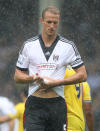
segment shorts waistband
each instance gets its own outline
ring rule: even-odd
[[[56,101],[63,100],[65,99],[61,97],[61,96],[49,98],[43,98],[30,95],[28,98],[29,99],[34,100],[38,102],[39,101],[44,102],[49,101],[47,102],[51,102],[54,101],[52,102]]]

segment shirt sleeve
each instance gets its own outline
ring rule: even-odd
[[[81,66],[82,64],[83,66],[83,62],[79,53],[76,46],[72,41],[71,43],[71,47],[70,45],[69,53],[67,59],[69,66],[70,64],[72,68],[76,68]]]
[[[83,101],[86,102],[91,102],[91,96],[90,87],[88,83],[87,82],[83,82]]]
[[[22,70],[27,70],[28,69],[29,61],[29,57],[27,45],[28,44],[24,44],[19,53],[19,55],[16,65],[16,67]]]

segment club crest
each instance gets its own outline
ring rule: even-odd
[[[53,58],[53,59],[55,62],[59,60],[59,56],[58,55],[54,55]]]

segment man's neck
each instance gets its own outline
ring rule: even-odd
[[[46,35],[42,33],[42,39],[46,47],[50,47],[52,45],[56,38],[56,34],[52,36]]]

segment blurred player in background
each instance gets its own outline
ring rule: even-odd
[[[93,131],[93,114],[92,110],[91,99],[90,88],[87,82],[84,82],[82,83],[70,85],[66,85],[64,89],[65,101],[66,99],[67,107],[67,114],[68,124],[67,128],[68,126],[68,131],[85,131],[85,123],[84,116],[85,114],[86,123],[88,127],[89,131]],[[69,66],[68,66],[65,73],[65,78],[67,78],[73,75],[74,73],[75,75],[75,71]],[[84,114],[83,112],[84,109]]]
[[[24,131],[23,124],[23,116],[25,108],[25,104],[27,97],[28,93],[27,88],[25,88],[21,90],[20,96],[23,102],[18,103],[15,107],[15,112],[13,112],[15,113],[11,112],[8,114],[0,117],[0,123],[3,123],[14,119],[17,118],[19,123],[18,131]]]
[[[1,96],[0,99],[0,117],[1,117],[8,114],[9,113],[14,111],[14,105],[8,98]],[[12,120],[12,121],[0,124],[0,131],[13,131],[14,127],[14,120]]]

